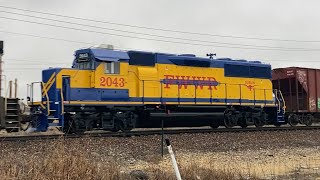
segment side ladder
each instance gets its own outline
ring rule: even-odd
[[[20,119],[19,113],[20,115],[20,110],[19,99],[17,98],[5,98],[5,128],[7,132],[16,132],[20,131]]]

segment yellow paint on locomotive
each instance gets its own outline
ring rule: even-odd
[[[161,97],[166,98],[196,98],[231,99],[262,100],[273,101],[272,90],[272,84],[270,79],[246,78],[224,77],[224,68],[210,68],[183,66],[179,66],[171,64],[158,64],[154,67],[138,66],[129,65],[127,62],[120,62],[120,74],[105,74],[105,63],[103,62],[94,70],[63,69],[57,74],[56,85],[59,90],[62,86],[62,76],[70,76],[71,81],[70,84],[71,88],[94,88],[117,89],[129,89],[129,97],[152,97],[157,98]],[[216,81],[217,85],[205,85],[201,84],[197,86],[189,84],[184,84],[178,85],[173,83],[171,84],[161,84],[161,81],[167,78],[179,80],[193,80]],[[209,104],[199,102],[196,104]],[[218,105],[222,103],[214,103]]]

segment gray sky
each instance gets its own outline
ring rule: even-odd
[[[88,43],[75,43],[11,34],[0,32],[0,39],[5,41],[5,54],[3,58],[5,62],[5,73],[9,79],[19,78],[19,97],[26,97],[26,84],[35,81],[41,81],[41,70],[48,67],[69,67],[72,63],[74,50],[92,45],[105,44],[112,44],[119,49],[135,49],[160,52],[177,53],[190,53],[202,56],[210,52],[217,53],[217,57],[228,57],[237,59],[260,60],[266,63],[270,63],[273,67],[299,66],[320,68],[318,61],[320,53],[320,21],[320,0],[240,0],[225,0],[221,1],[213,0],[133,0],[90,0],[54,0],[0,0],[0,6],[6,6],[51,13],[92,19],[111,22],[164,29],[210,34],[273,39],[282,39],[304,41],[319,41],[319,42],[269,41],[253,39],[226,38],[211,36],[192,35],[135,28],[84,21],[74,20],[39,14],[8,9],[0,7],[0,17],[20,19],[49,24],[85,29],[107,33],[173,41],[187,42],[168,38],[160,38],[87,27],[55,22],[11,14],[3,11],[51,18],[94,26],[165,36],[203,41],[273,47],[284,47],[280,50],[265,50],[230,48],[231,45],[189,41],[189,43],[202,44],[209,44],[213,46],[199,46],[182,43],[178,44],[121,37],[104,34],[93,33],[33,24],[0,18],[0,31],[5,31],[77,41]],[[236,47],[247,48],[247,46],[238,45]],[[293,47],[301,51],[292,51]],[[292,49],[286,52],[283,48]],[[228,47],[218,47],[216,46],[230,46]]]

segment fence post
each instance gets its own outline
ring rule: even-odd
[[[182,180],[181,177],[177,163],[172,149],[169,139],[165,139],[166,143],[171,159],[172,163],[177,179],[178,180]]]
[[[164,121],[162,117],[161,124],[161,155],[163,159],[164,153]]]

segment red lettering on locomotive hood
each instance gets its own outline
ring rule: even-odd
[[[217,85],[218,87],[219,83],[214,77],[193,76],[175,75],[164,75],[163,84],[165,84],[165,88],[169,88],[173,85],[177,85],[181,90],[182,88],[186,89],[190,86],[194,87],[197,89],[201,89],[201,90],[206,86],[208,86],[208,90],[213,90],[211,89],[217,90]]]

